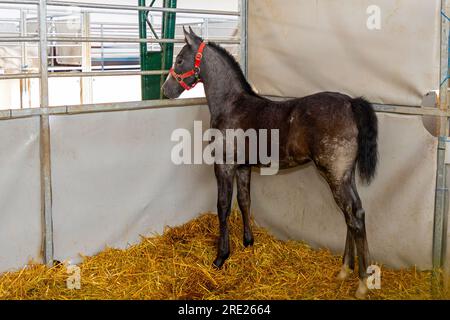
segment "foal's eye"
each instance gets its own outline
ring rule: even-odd
[[[176,61],[177,65],[181,65],[183,62],[183,60],[181,59],[179,59]]]

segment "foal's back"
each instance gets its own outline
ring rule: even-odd
[[[230,126],[245,129],[251,128],[262,129],[278,129],[280,141],[280,163],[285,167],[292,167],[312,160],[320,167],[329,167],[336,158],[342,159],[345,163],[354,161],[356,157],[358,131],[352,108],[352,98],[343,94],[331,92],[323,92],[301,98],[284,101],[274,101],[255,95],[243,96],[235,102],[233,107],[237,116],[228,117]]]
[[[352,117],[352,107],[351,102],[353,99],[349,96],[343,94],[331,92],[323,92],[300,98],[278,101],[271,100],[257,95],[247,95],[240,97],[234,101],[233,106],[234,111],[242,115],[243,119],[253,122],[257,127],[270,129],[273,126],[277,128],[284,125],[283,120],[288,120],[288,124],[311,123],[311,121],[317,124],[323,124],[324,120],[329,119],[335,121],[344,121],[353,124]]]

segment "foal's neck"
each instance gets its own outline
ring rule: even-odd
[[[238,66],[232,62],[226,54],[214,46],[208,45],[205,50],[202,71],[202,78],[204,85],[205,92],[212,117],[223,113],[230,109],[230,105],[234,102],[236,98],[246,94],[252,94],[249,91],[250,87],[243,77],[242,72]]]

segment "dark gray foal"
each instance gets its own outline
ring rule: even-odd
[[[246,80],[237,62],[227,51],[213,43],[204,44],[203,40],[194,34],[191,28],[190,32],[185,32],[186,44],[177,57],[174,66],[162,89],[168,98],[177,98],[184,90],[189,89],[199,81],[203,81],[211,117],[211,127],[225,133],[226,129],[279,129],[279,169],[295,167],[312,161],[329,185],[335,200],[344,215],[347,226],[347,235],[342,268],[337,279],[344,280],[355,267],[355,246],[358,257],[360,283],[356,294],[357,298],[364,298],[368,290],[366,285],[368,261],[368,248],[365,225],[365,213],[355,184],[355,172],[357,167],[362,180],[369,184],[374,177],[377,165],[377,138],[378,132],[376,115],[371,104],[362,98],[354,98],[338,93],[324,92],[301,98],[280,102],[271,101],[256,94]],[[250,183],[252,166],[262,167],[260,161],[256,164],[248,162],[242,164],[218,164],[214,166],[218,189],[218,200],[217,204],[220,229],[217,257],[213,264],[220,268],[229,256],[229,236],[227,220],[231,210],[234,178],[237,182],[237,199],[243,217],[244,229],[244,246],[252,245],[254,241],[249,221],[250,209]]]

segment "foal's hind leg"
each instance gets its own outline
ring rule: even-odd
[[[354,180],[353,169],[346,172],[341,179],[337,180],[333,179],[328,179],[334,197],[336,202],[344,214],[345,219],[348,231],[354,239],[358,256],[360,284],[356,293],[356,298],[364,298],[368,291],[366,283],[367,277],[368,255],[368,249],[365,226],[365,213],[362,207],[361,201],[358,194]],[[344,268],[346,259],[350,259],[349,263],[352,261],[350,249],[349,248],[344,256]],[[347,247],[351,248],[351,242],[348,242],[349,246]]]
[[[357,221],[357,225],[353,233],[357,250],[358,256],[358,265],[360,281],[359,287],[356,293],[357,298],[364,298],[368,291],[367,284],[367,279],[368,275],[367,272],[369,261],[369,254],[366,231],[365,224],[365,212],[362,205],[356,186],[355,180],[353,175],[351,188],[353,192],[354,199],[353,211]]]
[[[337,277],[337,280],[342,281],[346,280],[349,277],[350,273],[354,271],[355,267],[355,243],[353,234],[351,228],[347,226],[347,231],[345,247],[342,264],[342,268]],[[354,172],[353,170],[351,179],[354,181]]]
[[[254,240],[250,224],[250,202],[251,204],[250,195],[251,167],[245,167],[243,166],[238,168],[236,173],[237,187],[237,198],[240,210],[242,215],[244,232],[243,237],[243,243],[245,247],[253,245]]]
[[[354,271],[355,265],[355,245],[354,240],[351,229],[347,226],[347,232],[345,248],[341,270],[337,276],[337,280],[342,281],[346,280],[349,277],[350,273]]]

